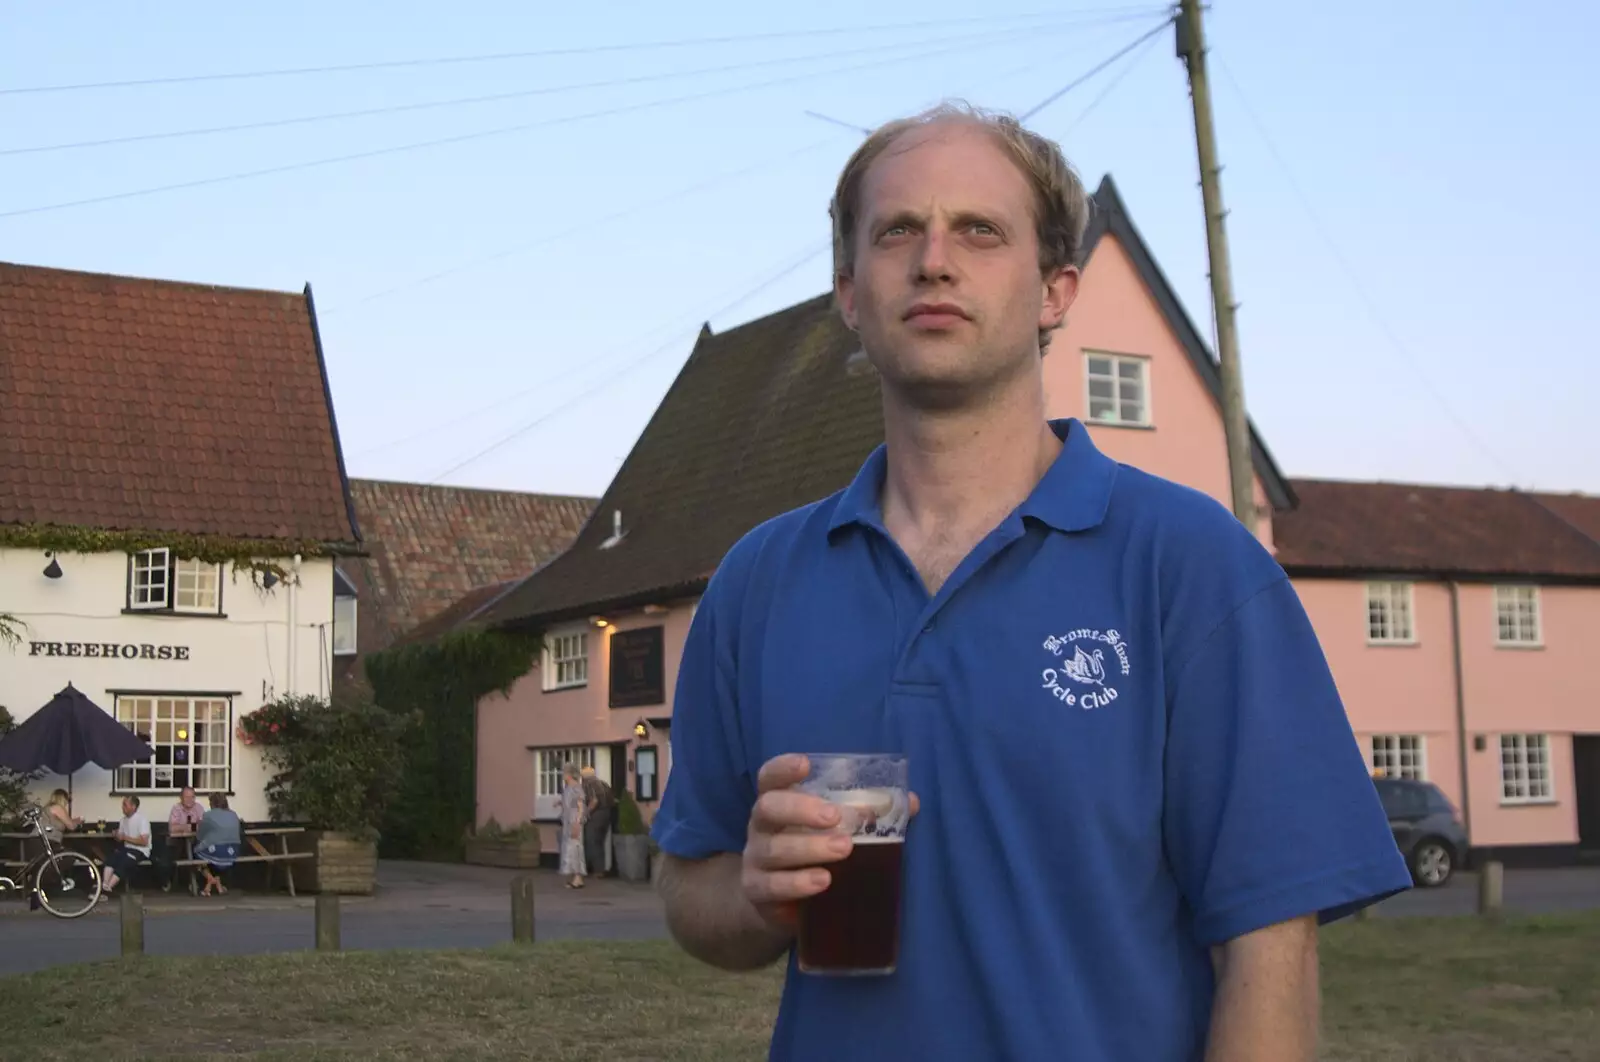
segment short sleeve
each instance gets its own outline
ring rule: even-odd
[[[1334,920],[1409,887],[1410,880],[1312,626],[1288,578],[1282,577],[1241,604],[1180,662],[1169,683],[1164,818],[1165,843],[1177,880],[1193,911],[1198,942],[1211,946],[1266,926],[1315,912],[1322,923]]]
[[[749,818],[757,790],[743,753],[737,694],[736,641],[738,630],[737,599],[731,600],[726,561],[701,601],[691,625],[681,660],[674,698],[670,743],[670,770],[651,834],[664,852],[686,859],[703,859],[721,852],[743,852]]]

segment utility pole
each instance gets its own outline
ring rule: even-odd
[[[1257,530],[1250,440],[1239,353],[1232,280],[1224,221],[1227,213],[1223,207],[1204,40],[1200,0],[1181,0],[1175,21],[1177,54],[1185,61],[1190,82],[1209,257],[1209,273],[1215,314],[1222,394],[1221,399],[1234,515],[1255,535]]]

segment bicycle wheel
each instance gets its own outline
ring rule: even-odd
[[[55,853],[41,863],[35,877],[34,888],[41,905],[53,916],[70,919],[84,915],[95,907],[102,891],[101,878],[93,862],[86,856],[78,852],[65,851]]]

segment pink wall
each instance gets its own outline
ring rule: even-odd
[[[1600,643],[1600,590],[1589,588],[1540,588],[1542,648],[1509,648],[1496,645],[1494,588],[1488,584],[1458,584],[1472,838],[1474,845],[1569,844],[1578,840],[1572,767],[1572,733],[1600,733],[1600,675],[1590,658]],[[1364,752],[1373,734],[1419,734],[1425,736],[1427,775],[1460,807],[1461,795],[1449,589],[1442,583],[1416,583],[1413,588],[1415,645],[1368,645],[1366,635],[1365,580],[1296,580],[1295,587],[1313,622]],[[1550,748],[1553,800],[1538,804],[1505,804],[1501,798],[1500,734],[1507,732],[1547,734]],[[1480,735],[1486,745],[1481,752],[1473,746]]]
[[[1219,408],[1117,240],[1108,234],[1099,241],[1084,271],[1080,293],[1062,329],[1052,337],[1044,362],[1048,416],[1087,419],[1086,350],[1149,358],[1150,427],[1089,424],[1096,446],[1120,461],[1202,491],[1231,507],[1225,436]],[[1271,547],[1271,522],[1263,519],[1258,526],[1263,541]],[[1268,503],[1258,478],[1254,487],[1258,507]]]
[[[588,630],[589,640],[588,684],[581,687],[544,692],[542,675],[538,667],[516,683],[508,695],[490,694],[478,706],[477,824],[482,825],[491,817],[504,826],[528,821],[532,817],[537,788],[535,747],[599,745],[627,741],[628,747],[627,780],[633,789],[632,750],[637,743],[632,728],[639,718],[670,715],[671,698],[691,616],[692,601],[671,606],[665,614],[648,615],[642,612],[607,616],[614,626],[602,630],[586,624],[572,626]],[[612,632],[656,625],[664,626],[664,668],[667,704],[613,709],[608,706],[609,639]],[[666,731],[653,731],[644,741],[659,748],[660,766],[658,792],[669,760]],[[553,829],[546,827],[545,849],[554,850]],[[640,806],[647,820],[653,815],[653,803]]]

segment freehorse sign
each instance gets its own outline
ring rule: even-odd
[[[158,645],[146,643],[29,641],[29,656],[163,660],[185,661],[190,659],[190,646]]]

